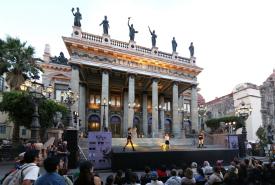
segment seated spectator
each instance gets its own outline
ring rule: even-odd
[[[151,182],[150,182],[145,185],[163,185],[163,182],[158,180],[158,177],[156,172],[151,172],[150,176]]]
[[[81,163],[80,164],[79,166],[80,172],[79,176],[74,183],[74,185],[92,185],[96,184],[94,182],[94,177],[92,171],[93,173],[93,166],[91,162],[89,161],[85,161]]]
[[[123,182],[126,184],[130,184],[131,182],[131,181],[130,177],[131,179],[132,169],[127,169],[125,172],[125,176],[123,178]]]
[[[59,159],[54,157],[50,158],[48,158],[44,160],[44,167],[47,173],[44,175],[38,178],[36,182],[35,181],[35,185],[66,185],[64,178],[57,173],[59,164]]]
[[[141,174],[140,181],[141,185],[144,185],[151,182],[151,171],[150,167],[146,166],[148,167],[145,167],[144,172],[145,172],[142,176]]]
[[[214,169],[213,167],[214,172],[209,178],[207,182],[206,181],[205,185],[213,185],[215,183],[219,183],[223,182],[223,175],[220,170],[220,167],[215,166]]]
[[[114,180],[114,184],[119,185],[121,185],[125,183],[123,180],[123,176],[122,178],[123,173],[122,170],[118,170],[117,172]]]
[[[141,184],[137,183],[139,179],[138,180],[138,175],[136,173],[132,172],[130,176],[130,184],[133,185],[139,185]]]
[[[193,172],[193,177],[194,177],[198,174],[197,171],[197,163],[196,162],[192,162],[191,164],[191,168]]]
[[[198,173],[195,177],[196,182],[206,182],[206,178],[203,172],[202,168],[198,168],[197,171]]]
[[[177,172],[176,169],[172,169],[170,173],[170,177],[168,179],[165,183],[165,185],[181,185],[181,178],[177,176]]]
[[[114,179],[113,175],[109,175],[106,179],[106,181],[105,185],[113,185],[114,183]]]
[[[236,168],[233,166],[231,166],[226,173],[224,177],[224,185],[238,185],[238,174],[237,176],[238,171],[237,168]]]
[[[196,181],[194,177],[193,176],[193,172],[191,168],[187,168],[185,171],[185,178],[184,176],[181,180],[181,184],[184,185],[195,185]]]
[[[67,174],[67,169],[61,168],[60,167],[58,171],[59,175],[60,175],[64,178],[66,185],[73,185],[72,179],[69,178]],[[61,162],[63,162],[62,159]],[[59,164],[60,166],[60,163]],[[61,164],[62,166],[62,163]]]
[[[212,174],[213,172],[213,168],[211,167],[209,162],[208,161],[204,161],[202,169],[204,174],[208,176]]]
[[[159,178],[159,180],[160,180],[164,183],[167,181],[168,177],[166,169],[166,167],[167,166],[163,165],[161,167],[157,169],[157,174]]]
[[[183,169],[179,169],[178,171],[178,175],[180,178],[184,177],[184,173]]]

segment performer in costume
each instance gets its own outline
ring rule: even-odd
[[[201,146],[203,149],[204,145],[204,134],[202,130],[198,136],[199,142],[199,147],[198,145],[199,149]]]
[[[169,150],[169,146],[170,144],[169,140],[170,138],[168,134],[166,133],[164,138],[165,138],[166,151],[167,150]]]
[[[129,143],[130,143],[132,147],[133,151],[135,151],[135,149],[133,145],[132,139],[132,135],[131,128],[128,128],[127,139],[127,141],[123,149],[124,152],[126,147]]]

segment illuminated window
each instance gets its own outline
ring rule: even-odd
[[[120,96],[111,96],[110,101],[111,104],[109,104],[113,107],[120,107],[121,105],[121,100]]]

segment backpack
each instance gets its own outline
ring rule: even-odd
[[[27,166],[22,166],[22,167],[12,172],[4,179],[3,180],[2,185],[20,185],[22,183],[23,179],[23,174],[24,170],[28,168],[29,167],[34,166],[36,165],[25,165]]]

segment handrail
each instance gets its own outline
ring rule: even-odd
[[[133,51],[135,51],[138,53],[149,55],[151,55],[154,57],[171,60],[171,62],[176,61],[176,62],[185,63],[191,63],[191,59],[179,56],[173,57],[173,55],[172,54],[160,51],[155,51],[157,52],[152,53],[152,49],[137,45],[136,45]],[[84,40],[86,40],[97,43],[103,43],[103,37],[101,36],[90,34],[91,33],[82,32],[81,37]],[[111,38],[109,44],[114,47],[124,49],[133,49],[129,47],[129,43],[112,39]]]

